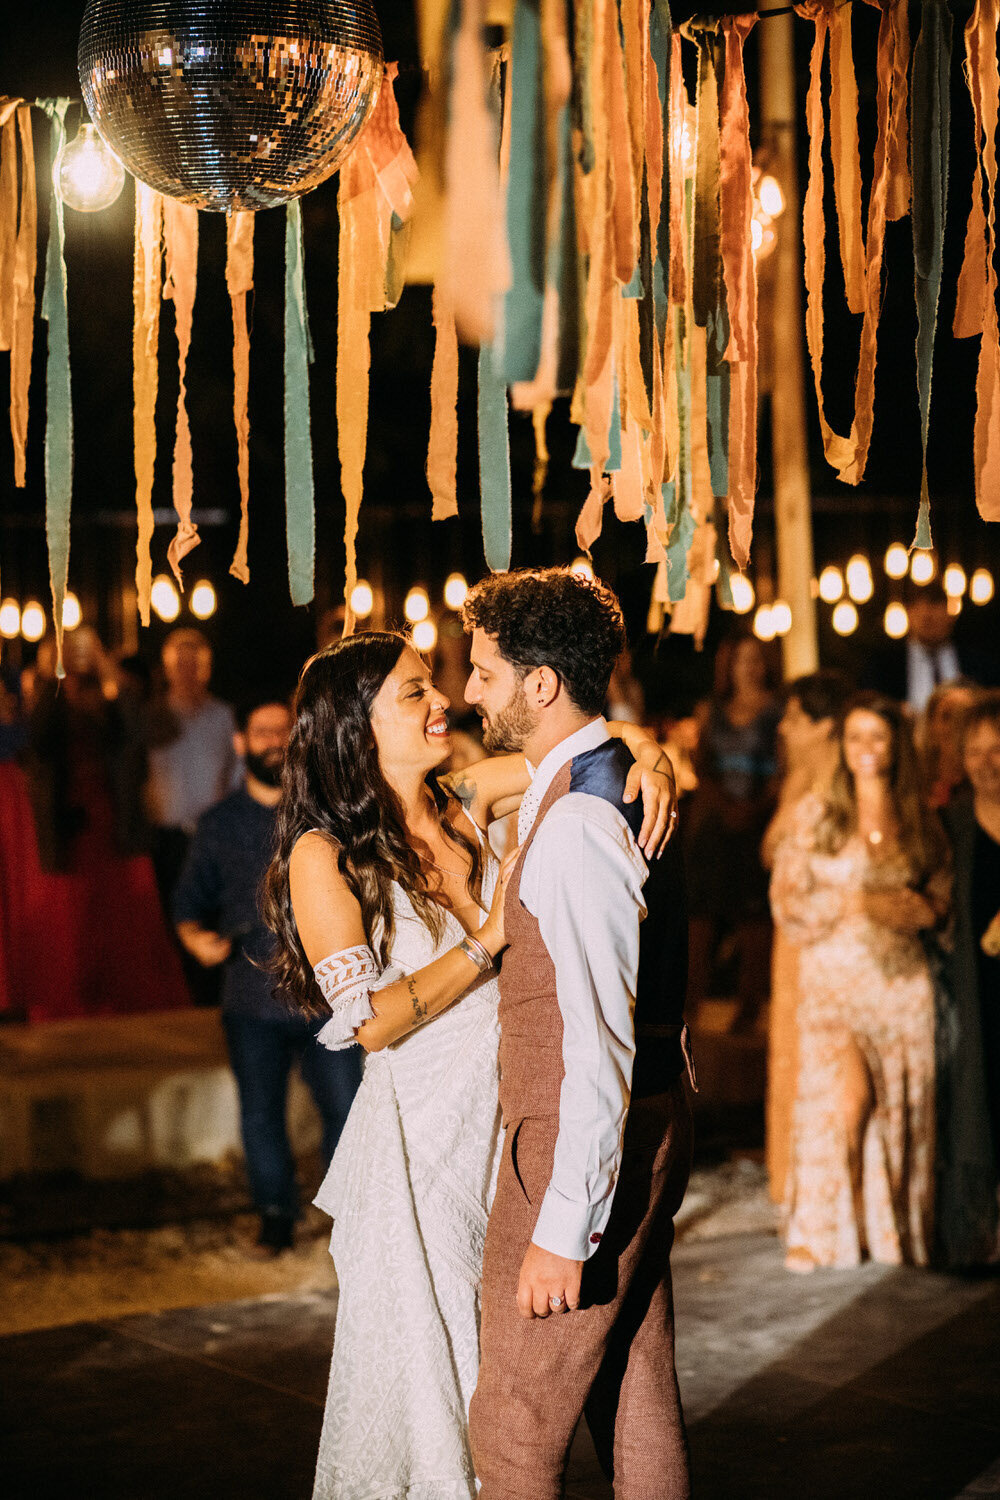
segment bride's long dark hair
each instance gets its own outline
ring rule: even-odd
[[[398,882],[437,941],[444,930],[444,908],[433,899],[416,854],[408,841],[401,802],[383,775],[370,717],[373,701],[409,643],[401,634],[369,631],[346,638],[309,659],[300,677],[295,700],[295,719],[285,759],[276,832],[276,850],[263,884],[262,918],[277,940],[270,969],[287,1002],[306,1014],[322,1013],[322,1000],[296,927],[290,896],[289,861],[297,840],[309,830],[324,833],[336,847],[338,866],[360,903],[366,934],[385,966],[394,933],[392,882]],[[482,865],[478,843],[442,817],[442,830],[472,859],[470,889],[479,891]],[[441,811],[448,800],[432,773],[427,783]]]

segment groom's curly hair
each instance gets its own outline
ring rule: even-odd
[[[556,672],[579,711],[593,716],[602,712],[612,671],[627,641],[620,603],[611,588],[565,568],[538,569],[496,573],[480,581],[468,594],[463,610],[463,622],[467,631],[479,628],[496,641],[499,653],[523,675],[546,664]]]

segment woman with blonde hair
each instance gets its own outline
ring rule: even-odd
[[[808,795],[799,804],[790,835],[777,849],[771,891],[774,919],[800,948],[799,1072],[794,1114],[792,1165],[785,1193],[787,1264],[793,1270],[855,1265],[867,1256],[882,1262],[926,1264],[931,1243],[935,1114],[935,1000],[931,971],[923,939],[942,919],[950,892],[947,849],[937,817],[926,808],[910,724],[898,702],[866,692],[849,700],[843,719],[838,763],[826,796]]]

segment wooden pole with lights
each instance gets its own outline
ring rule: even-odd
[[[803,342],[801,221],[795,143],[796,115],[793,14],[770,15],[759,27],[760,54],[761,144],[767,158],[767,170],[778,180],[785,198],[785,212],[777,234],[774,305],[771,310],[775,356],[772,390],[772,443],[779,596],[791,606],[792,627],[782,638],[783,663],[786,680],[817,670],[819,662],[816,605],[812,595],[813,545],[805,398],[805,368]]]

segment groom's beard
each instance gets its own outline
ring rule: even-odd
[[[488,754],[516,753],[521,751],[536,727],[536,719],[526,701],[520,683],[505,705],[491,718],[483,717],[484,722],[483,745]]]

